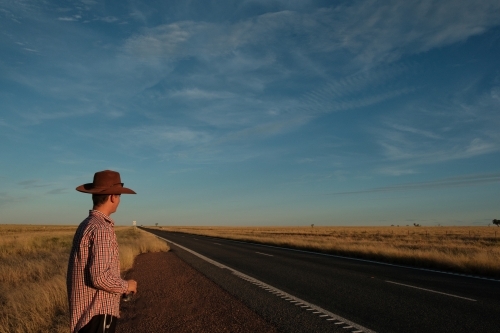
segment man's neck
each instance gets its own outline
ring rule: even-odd
[[[97,206],[99,207],[94,206],[93,209],[94,210],[98,211],[109,217],[112,213],[108,208],[107,210],[105,206]]]

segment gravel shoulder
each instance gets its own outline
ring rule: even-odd
[[[168,332],[184,333],[189,332],[221,332],[250,333],[259,332],[278,333],[277,329],[255,313],[237,299],[183,261],[173,252],[152,253],[142,254],[136,258],[133,269],[127,274],[127,279],[135,279],[138,283],[138,292],[132,301],[121,303],[121,317],[117,325],[117,333]]]

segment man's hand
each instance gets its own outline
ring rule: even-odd
[[[131,293],[137,293],[137,282],[134,280],[127,280],[128,284],[128,288],[127,293],[133,292]]]

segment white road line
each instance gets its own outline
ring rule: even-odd
[[[350,321],[342,317],[311,303],[309,303],[299,298],[278,289],[261,281],[249,276],[242,273],[230,267],[224,265],[214,260],[200,254],[192,250],[181,245],[171,241],[165,238],[157,236],[159,238],[169,242],[202,259],[222,269],[226,269],[230,271],[235,275],[246,281],[251,282],[258,282],[261,288],[269,287],[281,292],[284,295],[288,297],[297,301],[296,305],[304,304],[331,317],[336,320],[338,320],[343,324],[347,324],[352,326],[367,333],[376,333],[375,331],[371,330],[360,325]]]
[[[256,253],[267,256],[273,257],[274,256],[269,254],[258,252],[254,252]]]
[[[453,297],[467,300],[476,302],[475,301],[477,300],[473,299],[464,297],[446,293],[428,289],[414,286],[400,283],[395,282],[386,280],[385,282],[408,287],[412,288],[426,291],[444,295]]]
[[[248,245],[253,245],[255,246],[273,248],[283,250],[316,255],[323,256],[345,259],[349,260],[365,262],[388,266],[410,269],[415,270],[424,271],[442,274],[459,276],[464,277],[485,280],[491,281],[500,282],[500,279],[489,278],[485,277],[464,274],[430,269],[394,264],[379,261],[357,258],[318,252],[290,248],[264,244],[254,243],[236,240],[224,239],[229,242],[242,243]],[[160,238],[162,237],[156,236]]]

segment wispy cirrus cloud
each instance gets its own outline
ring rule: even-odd
[[[35,179],[29,179],[31,180],[27,180],[19,182],[17,184],[23,186],[24,189],[36,188],[45,187],[49,186],[51,184],[45,184],[40,182],[42,181]]]
[[[344,50],[356,55],[356,60],[365,63],[374,63],[393,61],[405,53],[409,54],[421,52],[460,41],[481,33],[494,26],[500,24],[499,14],[500,6],[497,1],[484,1],[472,4],[466,1],[406,1],[402,3],[395,0],[382,3],[375,1],[357,1],[330,8],[322,8],[315,11],[300,12],[286,9],[231,24],[221,24],[187,21],[164,25],[150,29],[129,39],[125,47],[131,52],[141,56],[152,57],[200,55],[207,56],[219,56],[243,47],[269,45],[277,44],[292,49],[301,48],[303,52],[328,52]],[[294,39],[286,38],[290,33],[294,34]]]
[[[96,113],[96,109],[91,108],[89,109],[82,109],[78,110],[70,109],[62,111],[38,111],[24,112],[20,113],[20,116],[25,119],[26,123],[33,125],[42,123],[43,121],[50,120],[69,118],[76,117],[82,117],[90,115]]]
[[[58,20],[61,21],[67,21],[72,22],[77,21],[82,18],[80,17],[82,16],[77,15],[76,16],[66,17],[58,17]]]
[[[178,98],[201,99],[223,99],[234,98],[238,96],[231,92],[218,91],[220,90],[213,91],[204,90],[197,88],[190,88],[192,89],[187,88],[187,89],[169,91],[167,97],[172,98]]]
[[[433,181],[423,182],[407,183],[381,187],[372,188],[361,190],[329,193],[326,195],[347,195],[371,193],[400,191],[419,190],[435,189],[465,186],[472,186],[496,183],[500,182],[500,173],[494,173],[490,174],[483,174],[465,175],[435,180]]]
[[[408,1],[402,2],[396,0],[387,1],[382,5],[376,1],[358,1],[342,10],[338,25],[343,28],[341,38],[342,46],[357,54],[356,59],[361,62],[366,63],[394,61],[404,54],[424,52],[434,48],[451,44],[482,33],[488,29],[499,24],[500,4],[495,1],[483,1],[479,3],[473,3],[466,1]]]
[[[18,201],[26,197],[22,197],[14,196],[6,192],[0,192],[0,206],[2,206],[10,204]]]
[[[399,114],[384,122],[382,127],[374,130],[374,137],[386,159],[392,163],[400,163],[399,168],[412,170],[417,165],[440,163],[454,160],[470,158],[481,155],[494,153],[500,151],[500,137],[496,129],[500,123],[500,119],[496,112],[500,104],[495,97],[496,86],[489,91],[479,96],[474,102],[465,103],[460,98],[451,100],[445,105],[435,105],[435,109],[428,110],[424,108],[416,109],[411,107],[406,110],[399,110]]]
[[[188,128],[184,128],[169,126],[156,126],[142,126],[128,130],[129,138],[126,145],[143,146],[143,145],[150,146],[161,147],[164,149],[171,148],[174,146],[188,147],[208,143],[211,139],[211,135],[205,131],[198,130],[198,131]]]
[[[496,152],[500,150],[500,146],[499,142],[476,137],[468,140],[449,139],[439,143],[435,144],[431,142],[424,143],[416,141],[410,141],[403,139],[397,142],[393,139],[391,143],[380,141],[379,144],[383,150],[384,155],[391,161],[404,161],[408,164],[414,165],[432,164],[461,159],[465,159],[485,154]]]
[[[53,189],[45,193],[51,195],[56,195],[63,194],[67,193],[67,188],[56,188],[58,189]]]

